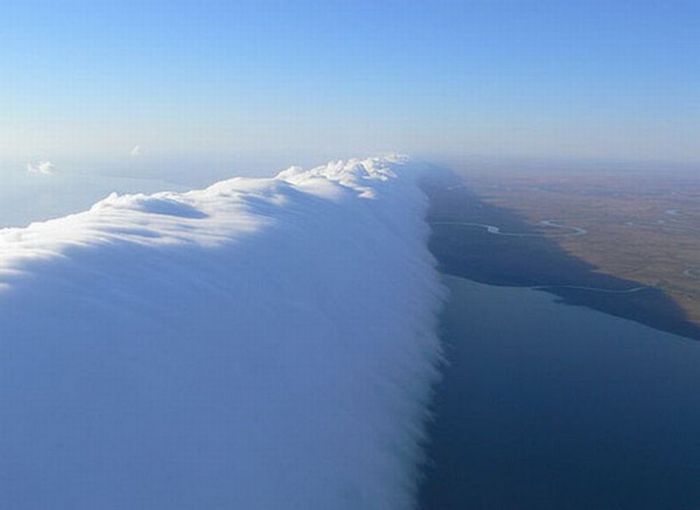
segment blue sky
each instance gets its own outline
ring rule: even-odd
[[[0,18],[0,160],[73,159],[118,160],[139,144],[143,156],[190,157],[206,154],[307,154],[325,156],[397,151],[421,154],[637,159],[700,161],[700,8],[696,2],[548,2],[346,1],[229,2],[129,1],[40,2],[5,0]]]

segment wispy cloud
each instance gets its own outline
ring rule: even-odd
[[[30,173],[48,175],[53,175],[55,172],[55,165],[48,161],[38,161],[36,162],[31,162],[27,163],[26,167],[28,172]]]
[[[141,149],[140,145],[136,145],[131,149],[130,154],[132,157],[136,157],[140,155],[141,153]]]

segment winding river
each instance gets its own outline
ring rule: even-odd
[[[514,232],[503,232],[500,227],[492,225],[479,223],[450,221],[441,221],[431,222],[431,225],[447,225],[483,228],[489,233],[495,235],[515,237],[538,237],[542,238],[561,237],[573,237],[587,234],[587,230],[580,227],[564,225],[553,220],[543,220],[537,224],[547,228],[553,228],[566,230],[564,232],[542,233]]]

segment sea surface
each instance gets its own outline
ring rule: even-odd
[[[557,296],[533,289],[487,285],[452,276],[444,277],[452,295],[442,320],[448,361],[441,385],[437,388],[426,476],[419,495],[421,510],[478,509],[599,509],[700,509],[700,343],[592,309],[562,303]]]

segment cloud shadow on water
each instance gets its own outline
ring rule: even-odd
[[[640,287],[640,283],[602,273],[593,265],[564,251],[552,237],[537,237],[540,231],[523,217],[506,208],[486,203],[468,186],[468,182],[449,170],[436,167],[431,177],[424,179],[422,186],[430,198],[429,221],[432,225],[431,250],[438,260],[442,272],[448,274],[491,285],[522,287],[547,287],[542,289],[557,296],[566,304],[584,306],[619,317],[635,321],[662,331],[700,340],[700,326],[690,321],[682,308],[661,289],[647,288],[634,292],[618,292]],[[496,235],[481,227],[442,223],[445,222],[480,224],[497,226],[504,232],[525,233],[527,237]],[[585,287],[615,291],[604,292],[572,287]]]

